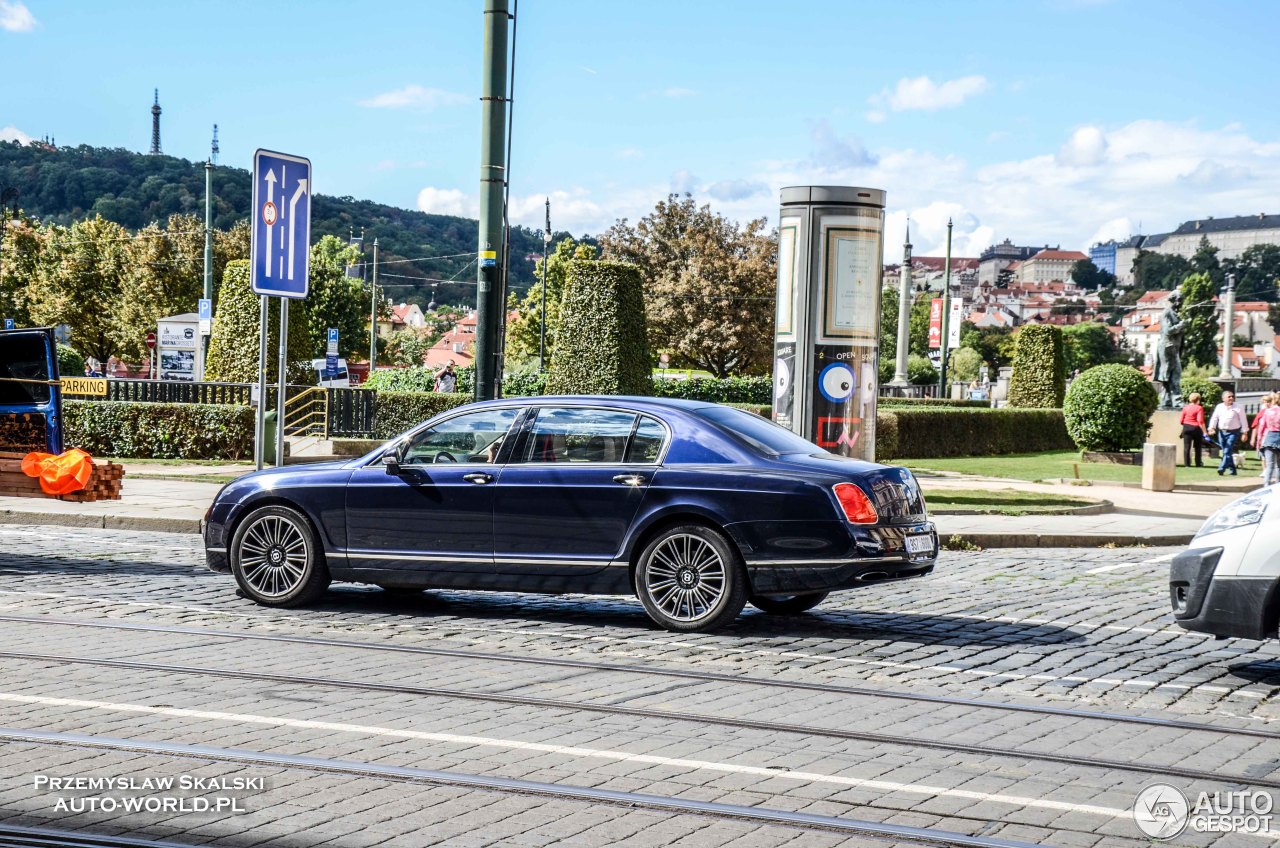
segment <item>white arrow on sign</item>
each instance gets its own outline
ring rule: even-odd
[[[288,269],[287,276],[290,280],[294,279],[296,218],[295,217],[296,207],[301,196],[307,193],[308,185],[307,179],[298,179],[297,187],[290,200],[289,209],[289,236],[288,259]]]
[[[266,251],[266,275],[270,276],[272,264],[272,251],[271,224],[268,224],[266,235],[267,246]],[[267,182],[268,194],[267,203],[274,205],[274,190],[276,179],[273,169],[269,169],[264,179]]]

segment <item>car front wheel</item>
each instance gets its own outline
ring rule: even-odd
[[[330,576],[317,540],[307,519],[298,510],[282,506],[267,506],[254,511],[243,520],[235,532],[230,551],[233,574],[242,591],[260,605],[276,607],[296,607],[316,600],[329,588]]]
[[[650,541],[640,555],[636,572],[636,591],[650,618],[665,629],[677,632],[697,632],[713,630],[732,621],[744,607],[747,597],[745,574],[729,541],[719,532],[700,525],[682,525],[669,528]]]
[[[815,607],[828,597],[828,592],[817,592],[787,596],[754,596],[750,598],[750,603],[758,609],[768,614],[789,615],[803,613]]]

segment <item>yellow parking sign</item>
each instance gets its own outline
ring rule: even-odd
[[[63,393],[71,395],[105,397],[107,393],[107,380],[103,378],[73,377],[64,377],[60,380]]]

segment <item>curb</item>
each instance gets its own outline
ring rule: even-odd
[[[1011,533],[948,533],[941,530],[938,535],[944,550],[949,542],[954,539],[986,549],[1013,548],[1095,548],[1111,545],[1118,547],[1149,546],[1182,546],[1190,543],[1195,534],[1173,534],[1138,536],[1134,535],[1102,535]]]
[[[1113,503],[1106,500],[1096,502],[1075,507],[1063,507],[1040,511],[1030,511],[1018,514],[1019,517],[1042,516],[1080,516],[1109,514],[1116,511]],[[948,515],[959,516],[989,515],[996,517],[1005,517],[1003,512],[987,510],[970,510],[942,508],[929,510],[930,516],[944,516]]]
[[[37,513],[5,509],[0,511],[0,525],[30,525],[53,526],[193,534],[201,534],[200,519],[191,519],[133,516],[91,515],[72,513]]]

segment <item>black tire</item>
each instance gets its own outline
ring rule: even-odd
[[[829,592],[817,592],[787,596],[754,596],[749,599],[750,603],[758,609],[765,613],[779,615],[791,615],[803,613],[815,607],[828,597]]]
[[[232,539],[230,558],[233,575],[244,594],[260,605],[287,608],[301,606],[318,600],[327,590],[331,581],[321,546],[306,517],[296,509],[279,505],[262,507],[253,511],[240,522]]]
[[[635,576],[635,590],[650,618],[662,628],[675,632],[702,632],[714,630],[731,622],[742,611],[747,599],[747,582],[744,570],[735,548],[721,533],[701,525],[687,524],[667,528],[649,542],[639,556]]]

